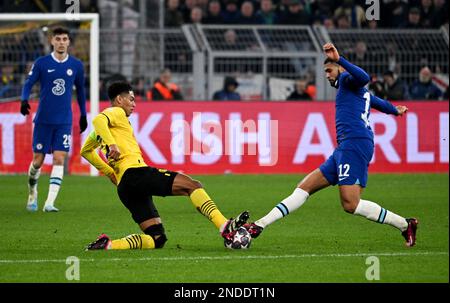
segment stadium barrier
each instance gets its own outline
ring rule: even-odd
[[[194,174],[253,173],[306,173],[318,167],[332,152],[335,146],[334,102],[237,102],[184,102],[158,102],[138,104],[130,119],[145,159],[148,165]],[[407,105],[410,111],[403,117],[390,116],[373,110],[369,118],[375,134],[375,152],[369,172],[449,172],[449,102],[394,102]],[[0,173],[26,173],[32,157],[31,143],[32,137],[32,116],[23,117],[18,111],[20,102],[0,104]],[[89,164],[77,154],[88,133],[79,134],[77,106],[74,102],[74,124],[71,157],[69,163],[69,172],[73,174],[89,174]],[[50,171],[51,156],[47,156],[44,171]],[[31,102],[32,112],[36,112],[37,102]],[[109,102],[101,102],[100,110],[108,106]]]

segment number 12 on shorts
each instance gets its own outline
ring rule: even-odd
[[[338,177],[340,182],[350,176],[349,175],[348,173],[350,169],[350,165],[348,164],[339,164],[338,169],[339,169],[339,173]]]

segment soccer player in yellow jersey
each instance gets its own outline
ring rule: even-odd
[[[144,234],[133,234],[121,239],[112,240],[105,234],[100,235],[96,240],[87,246],[87,250],[106,249],[145,249],[162,248],[167,240],[160,216],[152,200],[152,196],[189,196],[194,206],[216,226],[224,238],[229,240],[234,235],[234,231],[245,223],[249,217],[248,212],[244,211],[234,219],[227,220],[222,214],[199,182],[184,174],[172,171],[150,167],[145,163],[128,118],[136,106],[134,94],[130,85],[125,82],[115,82],[108,89],[108,96],[112,105],[94,118],[93,123],[94,130],[89,135],[80,152],[82,156],[112,181],[117,187],[118,196],[122,202],[129,210],[133,219],[140,227]],[[98,147],[104,152],[108,163],[104,162],[96,151]]]

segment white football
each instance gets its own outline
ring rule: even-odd
[[[233,238],[233,240],[225,240],[224,244],[226,248],[233,249],[247,249],[250,247],[252,239],[250,234],[246,228],[245,227],[241,227],[235,231]]]

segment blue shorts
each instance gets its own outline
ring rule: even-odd
[[[331,156],[320,166],[320,170],[327,180],[332,185],[359,185],[362,187],[366,187],[368,176],[368,169],[374,150],[374,145],[372,140],[368,139],[349,139],[340,143]]]
[[[56,125],[48,124],[35,124],[33,132],[33,152],[38,153],[49,154],[54,152],[52,151],[63,151],[68,152],[70,148],[72,142],[71,133],[72,128],[71,124],[60,124]]]

